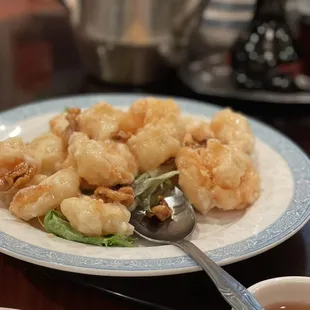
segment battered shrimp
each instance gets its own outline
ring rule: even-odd
[[[209,122],[197,118],[189,117],[191,116],[186,116],[181,118],[181,120],[185,128],[186,132],[186,134],[183,141],[183,145],[186,146],[191,146],[198,147],[205,144],[207,140],[214,137],[214,136],[211,130]]]
[[[126,132],[136,133],[138,129],[143,127],[147,124],[151,123],[155,123],[164,117],[170,114],[180,115],[180,110],[177,104],[173,100],[169,99],[160,99],[148,97],[136,101],[132,104],[127,114],[121,120],[119,126],[119,130]]]
[[[51,132],[57,136],[62,138],[66,129],[69,125],[69,123],[66,117],[67,117],[67,113],[63,113],[56,116],[52,119],[51,119],[49,123]]]
[[[39,216],[44,216],[48,211],[57,207],[64,199],[76,196],[79,194],[80,179],[76,172],[73,168],[67,168],[59,171],[51,176],[50,176],[37,185],[30,186],[22,189],[17,192],[12,201],[9,208],[17,217],[26,221]]]
[[[110,138],[112,134],[118,131],[118,125],[120,120],[124,113],[124,112],[117,109],[106,103],[101,102],[84,111],[79,115],[77,119],[80,131],[86,133],[91,139],[100,140],[104,140]]]
[[[53,134],[61,138],[63,143],[64,147],[67,147],[69,138],[74,131],[78,131],[79,127],[77,119],[81,112],[81,109],[77,108],[70,108],[64,113],[60,114],[56,116],[49,122],[50,126],[50,129]]]
[[[181,120],[185,127],[186,132],[192,135],[193,139],[198,142],[202,142],[206,140],[214,137],[213,133],[210,127],[210,123],[206,120],[202,120],[197,118],[186,116],[181,118]]]
[[[30,143],[28,147],[34,152],[41,161],[41,173],[46,175],[50,175],[54,173],[60,169],[65,159],[65,151],[62,140],[61,138],[51,133],[50,133],[39,136]]]
[[[68,154],[62,166],[63,169],[67,168],[72,167],[76,169],[77,168],[77,164],[75,159],[72,153],[68,153]]]
[[[91,236],[102,236],[112,234],[132,235],[134,228],[129,222],[130,218],[130,213],[125,206],[117,202],[111,203],[105,203],[100,199],[94,199],[87,196],[82,196],[78,198],[70,198],[63,200],[60,206],[61,211],[68,220],[73,228],[86,235]]]
[[[131,184],[138,172],[138,167],[133,156],[126,145],[122,143],[110,140],[104,141],[96,141],[88,138],[86,134],[79,132],[72,135],[69,141],[69,146],[68,150],[71,162],[72,165],[76,165],[79,176],[83,178],[91,185],[100,185],[108,187],[114,186],[118,184]]]
[[[225,210],[241,209],[250,205],[258,198],[260,190],[260,181],[257,173],[249,156],[242,151],[235,148],[236,147],[222,145],[219,140],[211,139],[207,143],[207,148],[194,149],[188,148],[182,148],[176,159],[177,167],[180,173],[179,178],[179,183],[186,196],[196,209],[203,214],[207,214],[211,208],[216,207]]]
[[[155,169],[170,158],[175,157],[180,148],[185,132],[184,128],[181,123],[179,117],[174,114],[170,114],[164,118],[162,118],[156,123],[152,123],[148,124],[137,132],[137,134],[133,136],[128,140],[127,144],[137,160],[139,167],[141,171],[149,171]]]
[[[0,202],[2,202],[5,207],[8,208],[15,195],[19,190],[20,189],[12,188],[7,191],[1,192],[0,193]],[[33,185],[37,185],[45,179],[47,178],[47,176],[40,174],[38,174],[31,178],[28,183],[24,184],[24,187],[28,187]]]
[[[254,136],[252,132],[249,124],[246,118],[240,114],[234,112],[230,109],[225,109],[215,114],[211,121],[211,128],[214,134],[215,138],[219,139],[222,143],[231,145],[249,154],[253,153],[254,141]]]
[[[20,138],[10,138],[0,143],[0,191],[7,191],[12,188],[21,188],[25,184],[40,170],[41,166],[41,162],[37,157],[23,142]]]

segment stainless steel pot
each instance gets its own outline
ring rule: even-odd
[[[165,72],[168,66],[178,66],[186,57],[190,36],[200,22],[203,11],[209,0],[62,0],[69,12],[70,22],[72,26],[81,57],[87,71],[91,74],[105,81],[121,83],[142,84],[158,80]]]

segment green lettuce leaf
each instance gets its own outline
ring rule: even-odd
[[[171,181],[171,177],[172,178],[180,173],[175,170],[159,175],[155,176],[151,173],[145,173],[141,175],[134,181],[133,186],[136,203],[129,209],[131,210],[137,205],[144,210],[149,211],[151,210],[151,207],[158,203],[157,198],[159,196],[166,196],[167,192],[173,188],[173,185]]]
[[[47,233],[51,233],[57,236],[68,240],[73,241],[100,246],[104,246],[108,247],[111,246],[128,247],[132,245],[133,241],[131,237],[120,235],[113,235],[101,237],[96,236],[92,237],[84,235],[74,229],[62,214],[54,210],[50,210],[45,216],[43,225]]]

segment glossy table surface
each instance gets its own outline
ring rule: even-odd
[[[134,92],[160,94],[193,98],[235,108],[255,117],[283,132],[296,142],[306,153],[310,155],[310,98],[309,105],[279,105],[264,103],[253,103],[244,101],[222,100],[195,95],[178,80],[173,73],[166,81],[143,87],[135,87],[104,84],[88,77],[83,73],[67,22],[65,10],[52,1],[32,1],[31,5],[22,0],[0,1],[0,111],[35,100],[73,94],[116,92]],[[0,307],[8,307],[22,309],[54,309],[144,309],[146,305],[142,306],[124,299],[116,298],[103,290],[107,290],[135,298],[143,298],[170,309],[188,309],[192,306],[219,309],[229,309],[206,276],[201,272],[184,275],[155,278],[129,279],[82,276],[58,272],[31,265],[0,253]],[[271,277],[294,275],[310,276],[310,222],[302,230],[290,239],[272,250],[251,259],[225,267],[230,273],[246,286]],[[8,2],[17,4],[12,6]]]

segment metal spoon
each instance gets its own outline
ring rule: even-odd
[[[160,222],[151,218],[146,217],[144,211],[138,208],[133,211],[131,217],[131,223],[135,228],[136,234],[143,238],[152,242],[169,245],[174,245],[180,248],[190,256],[194,260],[198,263],[209,276],[226,301],[236,310],[261,310],[263,309],[251,293],[235,279],[223,269],[214,262],[203,252],[191,242],[183,238],[191,234],[196,224],[196,220],[195,213],[192,206],[185,199],[182,191],[175,187],[173,191],[173,195],[165,198],[165,200],[172,212],[171,220]]]

